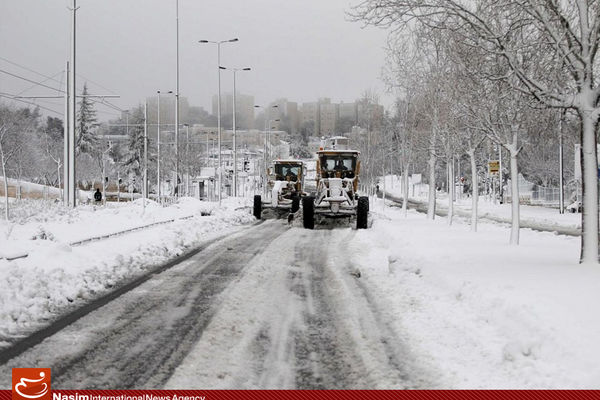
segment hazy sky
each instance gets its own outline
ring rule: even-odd
[[[199,105],[210,111],[211,98],[217,91],[217,49],[215,45],[198,43],[198,39],[221,40],[237,37],[240,42],[223,44],[221,48],[221,64],[228,67],[251,67],[253,71],[237,73],[237,92],[253,94],[257,104],[264,104],[282,96],[297,102],[313,101],[319,97],[331,97],[333,102],[354,100],[366,89],[374,89],[383,95],[384,86],[379,79],[384,60],[385,31],[374,28],[361,29],[360,24],[347,21],[345,11],[359,0],[203,0],[179,0],[180,41],[180,92],[194,105]],[[78,61],[79,87],[87,77],[91,93],[120,93],[121,99],[110,100],[123,109],[136,104],[159,90],[175,90],[175,0],[78,0]],[[69,52],[70,13],[67,8],[72,0],[0,0],[0,69],[38,81],[45,79],[11,64],[7,60],[60,80]],[[0,72],[0,92],[18,93],[28,88],[31,84]],[[232,74],[228,71],[222,71],[222,93],[232,90]],[[24,92],[30,95],[55,94],[51,90],[38,87]],[[59,100],[39,102],[62,113],[63,106]],[[98,108],[102,119],[110,118],[115,111],[107,108]],[[58,82],[46,81],[49,86],[56,87]]]

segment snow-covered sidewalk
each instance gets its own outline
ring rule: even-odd
[[[371,207],[374,223],[371,229],[359,231],[351,246],[351,255],[362,271],[362,277],[373,291],[397,335],[404,340],[422,366],[438,375],[433,379],[448,388],[600,388],[600,368],[596,360],[600,357],[600,321],[593,305],[600,304],[600,267],[578,265],[580,239],[523,229],[519,246],[508,246],[508,228],[490,223],[480,223],[479,232],[470,232],[468,223],[460,220],[449,227],[443,217],[431,222],[412,209],[405,219],[400,209],[388,207],[381,215],[381,199]]]
[[[237,229],[241,225],[255,221],[244,199],[227,199],[220,208],[214,203],[201,202],[191,198],[183,198],[168,208],[147,200],[145,210],[140,199],[130,203],[111,204],[107,207],[81,206],[74,210],[68,210],[50,202],[26,201],[19,208],[15,208],[13,214],[17,223],[0,222],[0,258],[27,253],[28,257],[11,261],[0,259],[0,347],[14,339],[40,327],[64,312],[121,284],[205,241]],[[70,243],[168,220],[175,221],[74,247]]]
[[[581,214],[575,213],[568,213],[560,214],[557,208],[538,206],[520,205],[520,217],[521,225],[525,227],[537,228],[548,231],[557,230],[569,234],[576,235],[580,234],[581,228]],[[487,200],[485,196],[480,196],[478,204],[478,215],[480,219],[486,219],[497,222],[511,223],[511,203],[502,204]],[[455,215],[470,218],[472,205],[471,200],[465,193],[462,198],[455,201],[454,206]],[[393,176],[394,182],[392,186],[392,176],[387,176],[385,189],[386,193],[391,195],[396,198],[402,198],[402,193],[400,183],[397,177]],[[448,208],[448,197],[446,193],[438,193],[438,197],[436,203],[436,208],[445,212]],[[409,200],[416,203],[427,204],[427,197],[412,197],[409,189]],[[379,188],[383,191],[383,186]]]

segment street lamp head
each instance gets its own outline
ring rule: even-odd
[[[199,40],[199,43],[209,43],[209,41],[207,40]]]
[[[278,105],[273,105],[272,108],[278,108]]]
[[[240,39],[236,38],[232,38],[234,39],[230,39],[229,42],[236,42]]]
[[[241,69],[244,71],[249,71],[252,69],[249,67]]]
[[[259,108],[262,106],[258,105],[254,105],[254,108]]]
[[[227,68],[223,66],[219,66],[219,69],[224,70],[228,69]]]
[[[174,92],[171,90],[166,93],[172,94]]]

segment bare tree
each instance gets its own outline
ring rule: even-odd
[[[5,219],[9,221],[8,181],[7,168],[9,164],[19,153],[24,144],[27,140],[27,136],[30,132],[37,116],[28,109],[14,110],[4,105],[0,105],[0,164],[2,168],[3,186],[5,197]]]
[[[351,14],[355,19],[370,24],[402,30],[410,27],[417,21],[430,26],[451,29],[461,35],[464,41],[506,61],[511,73],[520,83],[514,90],[524,91],[549,107],[569,108],[577,111],[581,121],[580,139],[582,144],[583,200],[581,262],[598,264],[599,246],[599,237],[596,130],[600,114],[600,86],[596,75],[598,47],[600,43],[600,3],[595,0],[558,1],[554,0],[481,0],[470,2],[459,2],[455,0],[365,0],[355,8]]]

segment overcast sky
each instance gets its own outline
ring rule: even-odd
[[[253,94],[257,104],[264,104],[280,97],[299,102],[312,101],[319,97],[331,97],[334,102],[355,100],[366,89],[373,89],[384,95],[384,86],[380,80],[384,59],[385,31],[375,28],[361,29],[360,24],[347,21],[345,11],[359,0],[179,0],[180,42],[180,93],[189,98],[191,105],[199,105],[210,111],[211,96],[217,92],[217,50],[215,45],[198,43],[198,39],[221,40],[237,37],[240,42],[223,44],[221,48],[221,64],[228,67],[252,67],[252,72],[237,73],[238,92]],[[78,86],[87,78],[91,93],[118,93],[122,98],[112,101],[123,109],[136,104],[159,90],[175,90],[175,8],[176,0],[78,0],[78,58],[77,71],[80,76]],[[69,51],[70,13],[67,8],[72,0],[0,0],[0,69],[38,81],[45,79],[12,64],[8,60],[60,80]],[[0,92],[18,93],[33,85],[0,72]],[[222,92],[231,91],[233,78],[228,70],[222,73]],[[38,87],[24,92],[30,95],[52,94],[51,90]],[[41,103],[62,113],[61,101]],[[111,118],[114,111],[103,107],[100,119]],[[56,87],[58,82],[46,81],[49,86]],[[390,101],[384,96],[382,102],[387,105]]]

